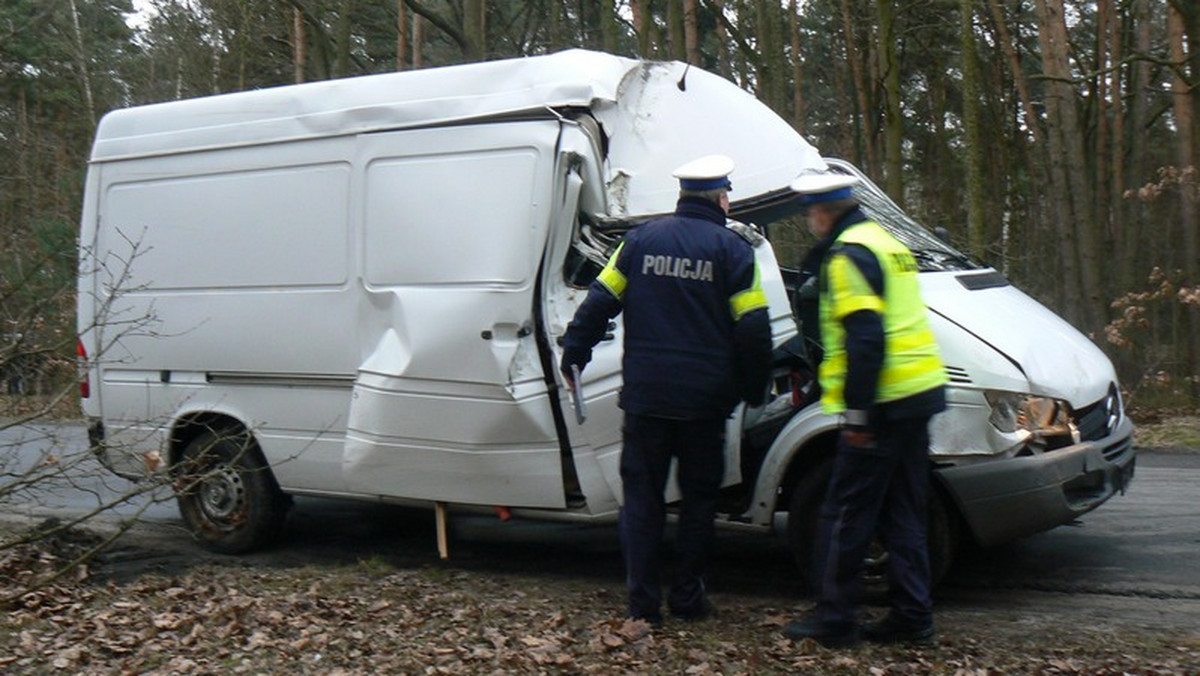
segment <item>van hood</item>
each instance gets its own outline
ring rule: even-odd
[[[1062,399],[1079,408],[1103,399],[1116,381],[1116,374],[1109,359],[1096,345],[1074,327],[1042,305],[1010,284],[994,269],[967,272],[932,272],[919,274],[925,301],[932,311],[958,326],[1010,360],[1026,376],[1030,393]],[[988,389],[987,374],[972,373],[972,384]],[[952,366],[970,367],[966,364],[946,364]]]

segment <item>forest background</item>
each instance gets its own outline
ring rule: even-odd
[[[32,418],[74,399],[76,235],[89,148],[98,119],[115,108],[314,80],[539,54],[577,46],[650,59],[677,59],[719,73],[763,100],[825,154],[853,161],[921,222],[946,229],[953,244],[991,265],[1088,334],[1112,357],[1134,410],[1195,409],[1200,402],[1200,4],[1193,0],[138,0],[35,0],[0,0],[0,367],[10,406],[32,394],[41,404],[16,411]]]

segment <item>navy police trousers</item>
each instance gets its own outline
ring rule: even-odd
[[[674,572],[668,597],[668,606],[673,614],[687,616],[702,613],[706,603],[703,578],[706,558],[714,536],[714,519],[720,485],[724,472],[725,419],[699,420],[676,420],[626,413],[624,418],[623,447],[620,464],[624,498],[619,527],[626,566],[629,617],[661,621],[661,592],[658,570],[658,562],[665,521],[664,491],[668,480],[671,460],[677,459],[677,477],[682,498],[676,535]]]
[[[928,416],[880,422],[874,447],[860,448],[840,442],[835,459],[832,478],[821,510],[818,559],[820,588],[816,616],[822,622],[840,623],[856,621],[857,585],[872,537],[878,533],[888,554],[891,610],[894,615],[912,626],[926,626],[932,621],[930,570],[927,545],[927,519],[930,469],[928,455]]]

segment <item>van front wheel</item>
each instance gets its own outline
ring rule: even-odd
[[[813,468],[801,479],[792,495],[788,517],[788,542],[797,566],[802,592],[814,594],[819,590],[817,558],[819,530],[819,511],[832,475],[832,461],[828,460]],[[931,586],[936,587],[947,573],[955,553],[957,542],[953,518],[947,508],[947,502],[931,479],[929,503],[927,540],[931,573]],[[874,537],[869,548],[860,580],[860,589],[865,597],[875,597],[887,592],[887,556],[878,537]]]
[[[247,432],[215,429],[204,432],[188,444],[173,471],[176,495],[182,517],[192,533],[204,547],[220,553],[237,554],[248,552],[266,544],[278,534],[286,516],[290,500],[279,490],[258,446]]]

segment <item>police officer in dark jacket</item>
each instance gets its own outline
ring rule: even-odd
[[[882,621],[861,628],[861,636],[879,642],[929,642],[934,638],[927,539],[927,506],[929,486],[928,425],[931,416],[945,408],[944,386],[947,378],[919,291],[916,263],[910,251],[860,210],[852,189],[857,179],[842,174],[819,173],[800,176],[792,185],[808,211],[810,230],[820,239],[808,261],[818,265],[819,323],[824,352],[819,369],[822,410],[842,417],[842,428],[831,479],[821,510],[817,568],[819,587],[817,606],[807,617],[786,627],[783,633],[794,640],[811,638],[826,646],[850,645],[859,638],[856,586],[871,539],[878,531],[889,556],[890,612]]]
[[[618,402],[624,411],[623,448],[620,466],[624,496],[619,525],[627,572],[628,616],[655,624],[662,622],[658,559],[665,521],[664,493],[672,458],[677,460],[677,478],[682,497],[678,523],[675,566],[667,601],[672,615],[683,620],[701,620],[714,612],[704,589],[704,566],[713,536],[715,511],[724,468],[725,424],[740,399],[757,406],[763,403],[770,374],[771,338],[766,297],[761,288],[754,255],[747,241],[726,227],[733,161],[722,155],[702,157],[675,170],[682,188],[674,215],[645,223],[628,233],[592,286],[565,332],[562,372],[572,386],[572,366],[582,370],[613,317],[624,312],[623,388]]]

